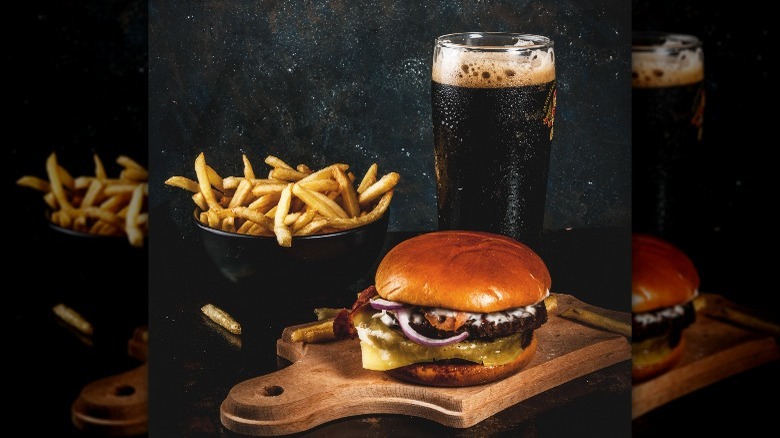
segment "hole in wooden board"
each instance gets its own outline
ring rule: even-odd
[[[124,385],[117,387],[114,391],[114,395],[122,397],[129,396],[135,393],[135,388],[131,386],[125,385]]]
[[[263,395],[265,396],[272,397],[281,395],[284,391],[282,387],[273,385],[275,386],[267,386],[263,388]]]

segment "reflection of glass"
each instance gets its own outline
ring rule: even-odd
[[[543,226],[549,160],[555,110],[555,60],[552,40],[542,36],[504,33],[466,33],[440,36],[435,41],[432,71],[432,114],[437,184],[439,229],[471,229],[501,233],[528,243],[538,240]]]
[[[695,220],[697,169],[702,163],[697,158],[701,141],[704,103],[704,62],[701,42],[696,36],[655,32],[634,32],[633,37],[632,64],[632,157],[633,161],[632,196],[632,222],[634,230],[648,232],[667,237],[685,229]]]

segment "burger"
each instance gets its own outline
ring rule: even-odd
[[[632,238],[632,376],[634,381],[645,381],[668,371],[681,357],[685,348],[685,340],[682,332],[695,321],[695,312],[693,300],[698,294],[699,278],[697,270],[689,257],[681,250],[667,241],[651,234],[633,233]]]
[[[378,265],[374,285],[363,291],[351,309],[351,324],[360,340],[363,369],[383,371],[397,379],[422,385],[453,387],[478,385],[503,379],[517,372],[528,364],[536,351],[538,342],[535,332],[548,320],[544,300],[549,294],[551,279],[547,268],[540,256],[527,246],[506,236],[484,232],[449,230],[425,233],[402,242],[390,250]]]

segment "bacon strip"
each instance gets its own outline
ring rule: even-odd
[[[468,319],[468,315],[464,312],[457,312],[454,317],[449,316],[440,321],[439,317],[432,312],[426,312],[424,316],[433,327],[439,330],[446,331],[455,331],[461,327]]]
[[[333,331],[337,339],[353,339],[357,337],[357,331],[354,326],[353,319],[353,314],[369,304],[370,299],[378,294],[374,285],[371,285],[362,291],[353,305],[350,310],[342,309],[336,316],[334,320]]]

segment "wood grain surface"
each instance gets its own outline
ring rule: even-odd
[[[710,317],[704,312],[698,312],[696,321],[684,331],[683,335],[686,343],[686,348],[679,362],[667,372],[651,380],[632,385],[632,417],[636,418],[666,403],[725,378],[773,360],[780,360],[780,348],[775,338],[769,335]],[[728,301],[717,295],[707,295],[708,306],[731,305]]]
[[[479,386],[459,388],[434,388],[414,385],[394,380],[384,373],[362,369],[360,347],[358,339],[315,344],[292,343],[281,338],[277,343],[277,354],[293,363],[284,369],[238,383],[230,391],[220,407],[221,422],[228,430],[244,434],[270,436],[300,432],[339,418],[367,414],[399,414],[423,417],[454,428],[469,427],[519,402],[576,378],[616,363],[630,359],[630,345],[625,337],[554,316],[559,312],[574,306],[586,307],[625,321],[631,319],[628,314],[595,308],[579,301],[571,295],[554,294],[558,300],[558,308],[537,332],[539,347],[534,358],[525,369],[503,380]]]
[[[83,388],[71,407],[71,415],[74,425],[82,431],[99,436],[135,436],[147,433],[148,427],[148,356],[148,339],[146,327],[138,327],[128,342],[128,355],[144,362],[138,367],[118,374],[105,377],[90,383]]]

